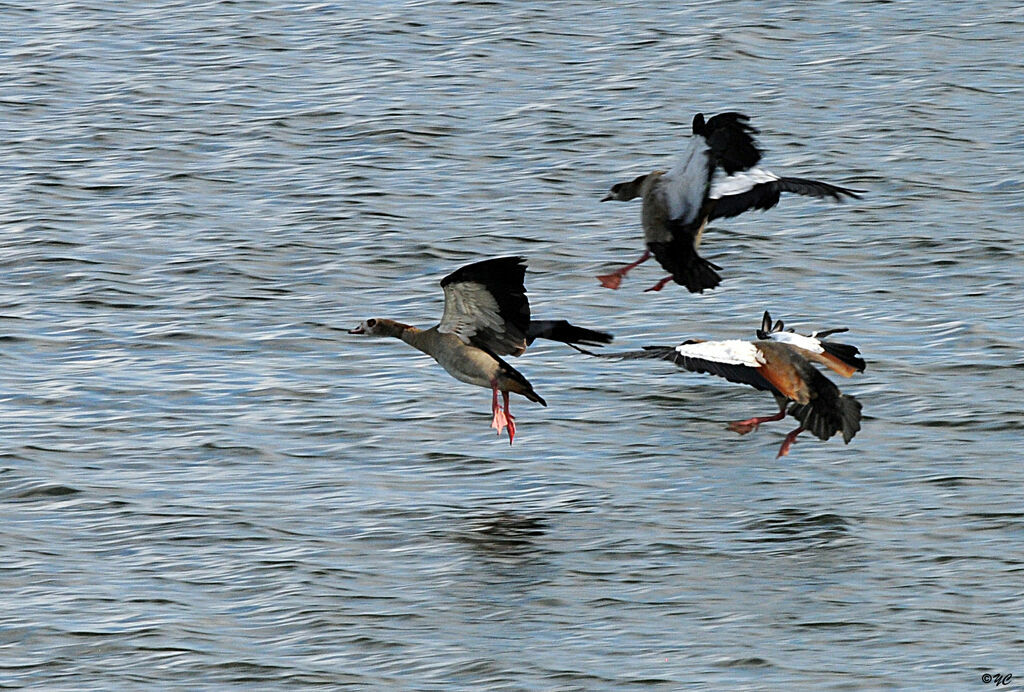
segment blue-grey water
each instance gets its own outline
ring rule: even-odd
[[[1024,675],[1024,360],[1022,216],[1024,212],[1024,10],[1015,2],[542,2],[11,2],[0,4],[0,345],[0,686],[54,690],[193,689],[755,690],[996,689],[982,675]],[[488,429],[490,393],[454,381],[431,360],[400,343],[350,336],[345,331],[371,315],[431,326],[442,312],[439,278],[466,262],[510,253],[527,255],[533,313],[614,331],[622,349],[691,338],[751,338],[764,308],[803,330],[843,326],[869,362],[867,372],[839,384],[864,403],[863,429],[849,445],[801,436],[788,458],[774,458],[792,419],[739,438],[725,423],[775,409],[769,395],[660,363],[592,360],[558,344],[540,343],[516,362],[549,406],[513,399],[519,430],[514,447]],[[841,205],[790,197],[772,211],[719,221],[706,233],[703,254],[723,267],[720,289],[694,296],[677,286],[643,294],[663,273],[652,262],[634,271],[617,293],[600,288],[593,276],[641,253],[638,205],[597,203],[611,184],[668,164],[686,142],[693,113],[748,112],[761,130],[765,168],[865,190],[864,199]]]

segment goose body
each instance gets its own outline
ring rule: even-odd
[[[509,411],[509,394],[514,393],[545,406],[545,402],[524,376],[500,357],[504,355],[519,356],[538,337],[570,344],[600,345],[612,341],[611,334],[578,327],[563,320],[532,321],[524,284],[526,264],[522,257],[503,257],[479,262],[460,268],[440,281],[445,297],[444,311],[440,323],[428,329],[421,329],[389,319],[373,318],[364,321],[348,333],[397,338],[433,358],[458,381],[492,390],[492,426],[500,433],[507,427],[511,445],[515,432],[514,419]],[[503,396],[504,408],[498,404],[498,392]]]

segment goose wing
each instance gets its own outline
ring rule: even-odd
[[[860,192],[819,181],[793,177],[781,177],[763,169],[753,168],[749,170],[736,173],[716,182],[712,187],[709,196],[715,203],[710,208],[709,219],[733,217],[751,209],[768,210],[778,204],[781,193],[786,192],[817,198],[829,198],[841,202],[845,198],[860,198]]]
[[[497,355],[519,355],[525,350],[530,322],[530,309],[524,285],[526,262],[523,257],[502,257],[466,265],[444,278],[441,282],[445,297],[444,311],[438,327],[438,332],[455,334],[465,343],[486,349]]]
[[[711,117],[705,122],[702,114],[697,114],[693,121],[693,131],[695,135],[702,134],[710,149],[714,165],[723,169],[730,175],[738,171],[749,169],[759,162],[763,154],[754,136],[760,131],[749,124],[749,117],[744,114],[736,112],[726,112]]]
[[[738,340],[705,341],[691,340],[674,347],[666,346],[647,346],[641,351],[626,352],[614,354],[599,354],[603,357],[627,359],[654,359],[671,361],[681,368],[693,372],[714,375],[736,383],[749,385],[764,391],[777,392],[776,388],[760,373],[759,368],[764,365],[764,360],[754,343]]]
[[[721,377],[732,382],[749,385],[761,390],[775,392],[776,388],[762,375],[760,369],[766,362],[754,343],[740,340],[720,340],[718,341],[699,341],[685,342],[675,347],[672,360],[677,366],[690,371],[709,374]]]

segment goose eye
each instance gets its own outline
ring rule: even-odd
[[[372,319],[367,320],[366,325],[371,328],[375,327],[377,323],[376,319],[370,318]]]

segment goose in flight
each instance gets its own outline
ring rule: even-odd
[[[776,205],[783,192],[842,201],[844,197],[859,198],[858,191],[808,179],[780,176],[755,166],[761,160],[762,152],[754,136],[759,131],[750,125],[747,115],[728,111],[705,120],[700,112],[693,118],[691,141],[671,169],[642,175],[629,182],[615,184],[601,201],[629,201],[638,197],[642,199],[641,219],[647,248],[639,260],[597,278],[607,288],[617,289],[626,273],[653,256],[670,275],[647,290],[659,291],[671,280],[696,293],[715,288],[720,282],[719,266],[701,257],[698,252],[704,229],[710,220],[735,216],[752,209],[766,210]],[[726,176],[715,181],[715,174],[720,168]]]
[[[824,441],[839,433],[848,444],[860,428],[862,404],[852,396],[841,393],[838,387],[813,366],[812,362],[820,363],[846,378],[864,370],[865,363],[855,346],[828,341],[826,337],[846,329],[829,330],[806,336],[784,330],[782,321],[772,325],[769,313],[765,312],[757,340],[752,342],[738,339],[712,341],[688,340],[676,346],[646,346],[640,351],[601,355],[608,358],[669,360],[684,370],[714,375],[772,393],[780,409],[775,415],[754,417],[730,423],[729,429],[742,435],[756,430],[761,423],[782,420],[788,413],[799,421],[800,425],[786,436],[778,452],[778,458],[787,455],[798,435],[806,430]]]
[[[517,428],[509,409],[509,395],[514,392],[546,407],[544,399],[536,393],[528,379],[500,357],[504,355],[520,356],[536,338],[560,341],[576,348],[580,345],[599,346],[612,341],[613,335],[575,326],[564,320],[532,320],[524,285],[526,262],[524,258],[512,256],[485,260],[462,267],[440,281],[446,299],[440,323],[428,329],[421,329],[389,319],[377,318],[367,319],[348,333],[397,338],[432,357],[450,374],[460,381],[492,390],[492,426],[500,434],[506,426],[511,445]],[[503,396],[503,407],[498,404],[498,392]]]

